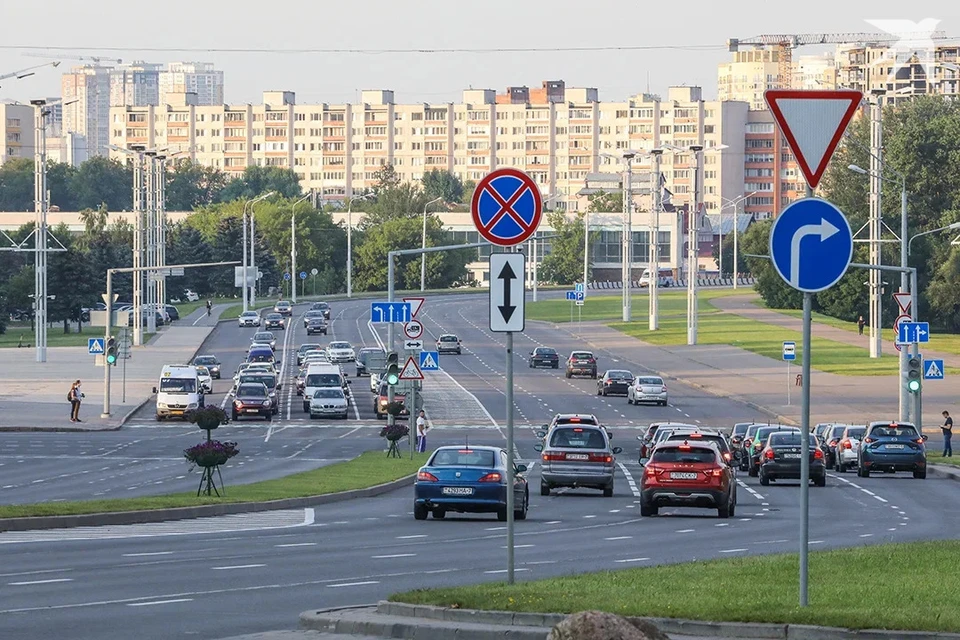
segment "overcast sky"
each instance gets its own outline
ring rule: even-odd
[[[298,102],[356,102],[361,89],[394,89],[397,102],[457,102],[464,87],[502,89],[509,85],[539,86],[542,80],[564,79],[568,86],[599,88],[601,101],[619,100],[648,88],[660,94],[670,85],[701,85],[708,99],[716,98],[717,64],[728,59],[726,39],[772,33],[845,33],[877,30],[864,19],[941,19],[939,28],[960,37],[960,6],[941,0],[916,4],[886,0],[851,3],[821,0],[774,2],[755,0],[688,0],[684,2],[641,0],[299,0],[259,1],[165,0],[158,2],[119,0],[47,0],[43,2],[8,2],[0,14],[4,37],[0,44],[0,76],[44,62],[44,47],[53,45],[67,49],[46,52],[62,56],[98,56],[155,62],[190,60],[212,62],[225,72],[225,98],[230,103],[261,102],[262,90],[295,90]],[[653,47],[647,50],[561,51],[478,53],[320,53],[180,52],[175,48],[209,49],[290,48],[329,49],[372,49],[503,48],[507,47],[548,49],[570,47]],[[61,70],[79,61],[64,60],[60,69],[42,68],[29,78],[0,80],[0,98],[24,101],[37,96],[59,95]],[[806,47],[797,53],[815,53],[824,49]]]

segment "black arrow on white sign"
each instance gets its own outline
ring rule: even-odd
[[[503,304],[498,306],[499,310],[504,322],[508,322],[517,308],[511,302],[511,281],[517,277],[508,261],[503,266],[497,278],[502,281],[503,291]]]

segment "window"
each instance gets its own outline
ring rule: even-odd
[[[224,114],[224,120],[228,122],[241,122],[245,120],[245,114],[242,112],[229,112]]]
[[[607,441],[602,432],[598,429],[588,429],[576,427],[574,428],[555,428],[552,433],[549,445],[550,447],[567,448],[596,449],[606,449],[607,445]]]
[[[661,445],[654,452],[651,461],[653,463],[713,463],[718,462],[716,454],[713,449],[697,447],[692,447],[688,449],[683,449],[679,447],[673,448],[666,448]]]
[[[772,149],[774,141],[770,139],[751,139],[746,141],[746,149]]]
[[[344,122],[344,112],[328,112],[324,114],[324,121],[333,122]]]
[[[746,127],[746,133],[760,133],[767,134],[774,133],[774,123],[749,123]]]
[[[266,121],[274,122],[287,121],[287,112],[266,112],[265,117]]]
[[[493,450],[452,449],[439,449],[428,464],[428,466],[462,466],[495,467],[496,463]]]
[[[265,131],[266,137],[285,137],[288,130],[284,127],[266,127]]]
[[[244,167],[246,164],[245,158],[227,157],[223,159],[225,167]]]
[[[369,126],[365,128],[365,135],[374,136],[383,136],[387,135],[387,127],[383,126]]]

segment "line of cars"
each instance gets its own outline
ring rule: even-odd
[[[570,353],[565,365],[565,377],[569,379],[575,376],[584,376],[597,379],[597,396],[625,395],[629,405],[636,405],[651,403],[665,407],[669,400],[667,388],[662,377],[655,375],[635,375],[628,370],[612,369],[605,371],[601,376],[599,372],[597,358],[591,351],[575,350]],[[555,348],[542,346],[534,349],[530,353],[528,359],[528,368],[539,368],[543,367],[558,369],[560,365],[560,356]]]

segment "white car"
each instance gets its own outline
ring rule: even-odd
[[[212,383],[212,376],[209,370],[206,366],[198,365],[196,367],[201,387],[206,394],[213,394]]]
[[[355,352],[352,346],[349,342],[341,341],[334,341],[329,344],[326,350],[329,358],[332,363],[350,362],[354,362],[356,358]]]
[[[261,321],[259,313],[255,311],[244,311],[239,317],[238,321],[241,328],[246,327],[255,327],[259,328],[261,325]]]
[[[634,404],[638,405],[644,402],[652,402],[658,405],[666,406],[668,402],[667,388],[662,378],[658,376],[652,376],[645,375],[641,376],[637,376],[628,388],[627,397],[628,404]]]
[[[348,403],[344,392],[341,388],[333,387],[321,387],[315,391],[313,396],[310,400],[309,409],[310,418],[327,417],[334,417],[346,419],[348,415]]]
[[[837,443],[835,461],[835,471],[842,473],[853,467],[857,467],[861,440],[864,436],[866,431],[866,426],[862,425],[857,426],[851,425],[846,428]]]
[[[377,373],[371,373],[370,378],[370,387],[371,393],[377,393],[379,389],[380,385],[380,375]]]
[[[186,300],[190,302],[194,302],[199,301],[199,294],[188,289],[184,293]]]

